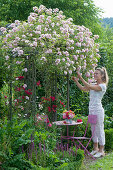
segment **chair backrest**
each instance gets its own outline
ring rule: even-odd
[[[86,136],[87,128],[88,128],[88,124],[92,124],[96,125],[97,121],[97,115],[88,115],[88,119],[86,128],[85,132],[84,137]],[[94,127],[94,129],[95,129],[95,128]]]
[[[88,123],[92,124],[96,124],[97,122],[97,115],[88,115]]]

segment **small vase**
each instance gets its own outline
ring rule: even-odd
[[[72,124],[72,119],[65,119],[66,123],[68,124]]]

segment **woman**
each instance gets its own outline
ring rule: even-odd
[[[95,85],[94,83],[90,84],[84,80],[79,72],[77,72],[77,79],[76,77],[72,77],[72,79],[76,84],[82,91],[89,91],[90,93],[89,111],[89,114],[97,115],[97,123],[95,129],[95,133],[93,137],[93,151],[90,153],[95,157],[97,158],[105,155],[104,152],[105,139],[104,124],[104,110],[101,103],[102,98],[106,91],[106,86],[108,82],[108,77],[106,69],[104,67],[102,68],[97,68],[94,73]],[[81,85],[78,80],[80,79],[84,86]],[[91,129],[93,132],[93,125],[91,125]],[[98,145],[99,142],[99,147]]]

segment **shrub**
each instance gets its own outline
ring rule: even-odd
[[[113,102],[109,102],[106,106],[105,104],[105,111],[106,115],[111,116],[113,115]]]
[[[21,170],[25,169],[29,170],[34,168],[29,161],[28,161],[24,159],[24,155],[20,154],[19,155],[7,157],[7,159],[2,163],[1,168],[5,169],[4,170],[12,169],[15,170],[13,169],[17,170]]]
[[[104,128],[107,129],[113,128],[113,124],[112,117],[110,117],[105,114],[105,115]]]
[[[105,150],[108,151],[113,150],[113,128],[109,129],[106,129],[105,132],[105,140],[106,138]]]

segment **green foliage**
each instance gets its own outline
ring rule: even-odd
[[[30,120],[29,122],[26,120],[21,121],[16,118],[18,117],[13,118],[12,121],[12,122],[7,121],[7,119],[8,118],[4,117],[4,121],[0,120],[0,162],[2,162],[1,167],[2,168],[5,170],[5,169],[9,169],[13,168],[18,169],[24,169],[22,168],[32,169],[33,167],[29,161],[25,160],[25,155],[21,154],[20,153],[20,147],[24,145],[28,145],[31,142],[30,137],[34,130],[35,129],[30,128],[29,130],[29,126],[32,127],[30,123]]]
[[[77,152],[77,157],[76,154],[72,155],[69,154],[69,152],[65,152],[65,155],[62,160],[61,157],[63,156],[61,151],[60,154],[54,152],[55,146],[56,146],[56,142],[58,142],[56,135],[56,129],[54,126],[50,129],[45,126],[36,126],[36,130],[31,124],[31,121],[24,120],[20,120],[15,117],[11,120],[13,121],[8,123],[7,118],[4,117],[4,121],[1,120],[0,125],[0,137],[1,135],[0,142],[0,162],[2,162],[1,167],[1,168],[5,169],[9,169],[13,168],[18,169],[37,169],[42,167],[45,168],[49,167],[50,170],[59,168],[62,164],[66,164],[69,169],[70,165],[74,167],[76,165],[77,167],[79,162],[79,167],[80,167],[83,161],[83,151],[79,150]],[[73,152],[76,153],[76,148],[72,148]]]
[[[1,151],[7,155],[9,156],[16,153],[17,152],[18,152],[20,146],[24,145],[25,143],[25,145],[31,142],[30,141],[30,139],[29,141],[31,134],[32,134],[34,129],[30,129],[29,131],[28,127],[30,126],[32,127],[30,123],[30,121],[24,120],[19,122],[18,120],[17,122],[17,117],[12,120],[12,122],[7,121],[7,119],[5,116],[3,122],[1,119],[0,124],[0,137],[1,135],[0,142],[0,151]]]
[[[6,21],[13,22],[15,20],[26,20],[31,9],[31,1],[29,0],[5,0],[6,1],[1,1],[0,4],[0,20],[4,20]]]
[[[110,118],[113,114],[113,102],[110,102],[106,104],[105,106],[105,110],[106,116],[107,114]],[[108,95],[108,97],[109,97],[109,96]]]
[[[70,75],[69,80],[69,104],[70,110],[74,111],[75,114],[88,115],[88,109],[89,97],[89,93],[85,93],[78,89],[78,88],[75,83],[71,80],[70,81],[71,77]],[[57,94],[59,99],[64,102],[65,105],[67,102],[67,82],[66,77],[62,76],[60,76],[60,81],[58,78],[57,85]],[[61,119],[63,118],[59,115],[60,116],[57,118]],[[59,114],[59,112],[57,113]]]
[[[27,153],[27,149],[31,142],[33,140],[37,146],[42,142],[42,148],[45,140],[45,145],[49,153],[49,157],[48,155],[48,153],[46,157],[49,158],[44,162],[45,154],[42,155],[42,158],[39,152],[37,155],[38,155],[40,159],[40,163],[37,165],[44,165],[44,166],[52,162],[53,158],[52,150],[56,144],[56,137],[55,130],[54,126],[52,131],[52,128],[49,133],[49,128],[48,126],[48,130],[46,126],[42,127],[36,126],[36,130],[35,128],[32,124],[32,119],[31,121],[29,117],[29,122],[27,119],[23,120],[19,120],[17,116],[15,117],[13,117],[12,122],[7,121],[7,119],[8,118],[4,117],[4,121],[0,120],[0,134],[1,138],[0,139],[0,160],[5,170],[5,167],[14,167],[18,168],[18,166],[16,166],[17,162],[20,162],[20,164],[24,169],[24,166],[31,166],[30,162],[26,161],[28,160],[28,156],[23,155],[23,159],[20,154],[21,151]],[[35,155],[34,159],[36,163],[36,156]],[[34,135],[34,138],[31,138],[31,133],[33,137]],[[31,148],[30,148],[31,150],[33,149]],[[31,162],[32,163],[33,159]],[[26,156],[26,160],[25,158]]]
[[[3,20],[1,21],[0,22],[0,27],[7,27],[8,26],[8,22],[4,20]],[[1,35],[1,34],[0,33],[0,35]]]
[[[113,70],[113,49],[112,51],[113,47],[113,28],[106,27],[104,30],[104,34],[103,39],[101,39],[100,53],[101,57],[99,63],[97,64],[101,67],[102,66],[106,67],[108,73],[109,79],[109,81],[106,93],[105,94],[102,102],[105,109],[105,113],[110,117],[112,116],[113,112],[113,101],[112,103],[113,95],[113,80],[112,76]]]
[[[89,93],[83,92],[79,89],[78,88],[75,83],[74,84],[71,80],[70,83],[70,109],[74,111],[76,114],[87,115],[88,115],[88,109],[89,97]]]
[[[42,123],[39,128],[39,125],[37,128],[36,126],[36,131],[34,133],[34,143],[38,145],[40,144],[38,143],[43,143],[41,144],[45,145],[45,147],[49,149],[50,148],[51,148],[50,150],[54,149],[54,148],[56,144],[56,140],[57,142],[58,137],[55,126],[53,124],[51,128],[50,128],[45,125],[44,124],[44,127]]]
[[[24,159],[24,155],[20,154],[19,154],[15,156],[11,156],[9,157],[2,163],[1,168],[5,170],[11,170],[9,169],[15,170],[13,169],[17,170],[21,170],[25,169],[30,170],[36,167],[34,166],[28,161]]]
[[[46,168],[50,170],[57,170],[55,169],[64,170],[62,169],[70,170],[74,169],[77,170],[81,168],[84,158],[84,151],[83,151],[79,149],[77,150],[77,154],[76,156],[71,154],[70,155],[68,151],[64,151],[64,153],[59,151],[55,153],[53,152],[47,154],[42,152],[43,153],[38,153],[37,162],[37,169],[46,169]]]
[[[113,128],[113,119],[112,121],[113,118],[106,115],[108,114],[105,114],[105,115],[104,128],[107,129]],[[108,110],[109,110],[109,109],[108,108]]]
[[[47,151],[42,151],[44,150],[40,151],[39,147],[37,152],[32,149],[31,152],[32,152],[32,156],[31,154],[29,158],[26,159],[29,159],[30,163],[31,162],[38,167],[43,167],[44,168],[49,167],[53,167],[58,164],[59,164],[60,161],[56,154],[52,151],[51,152]]]
[[[70,153],[66,151],[63,153],[64,152],[57,152],[57,153],[60,157],[60,158],[63,160],[61,161],[66,160],[66,162],[62,164],[57,168],[55,169],[64,170],[62,169],[69,170],[74,170],[72,169],[77,170],[81,169],[82,164],[84,159],[84,151],[79,149],[78,148],[76,155],[77,156],[75,156],[71,154],[68,154]],[[72,150],[74,151],[74,149],[76,150],[76,148],[73,148]],[[63,155],[64,154],[64,157]]]
[[[105,137],[106,141],[105,148],[107,151],[113,150],[113,128],[109,129],[106,129],[105,132]]]

